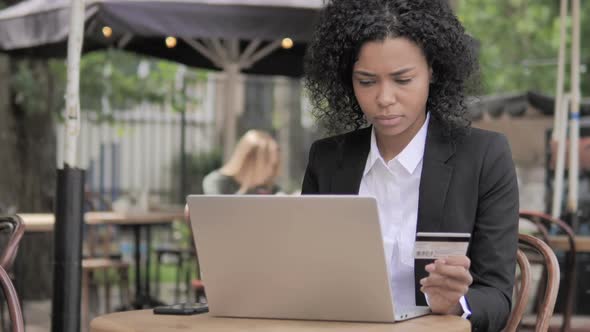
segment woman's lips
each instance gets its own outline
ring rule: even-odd
[[[382,126],[393,126],[397,125],[401,122],[402,116],[396,115],[394,116],[379,116],[374,118],[375,120],[375,124]]]

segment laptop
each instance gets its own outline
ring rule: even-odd
[[[213,316],[234,317],[291,319],[372,322],[393,322],[424,315],[430,312],[428,307],[395,308],[388,276],[376,202],[375,198],[354,196],[296,196],[230,195],[224,196],[190,195],[188,199],[191,223],[210,312]]]

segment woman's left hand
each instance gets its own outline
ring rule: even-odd
[[[443,259],[438,259],[433,263],[426,266],[426,271],[429,272],[429,276],[420,280],[421,287],[421,291],[427,295],[429,305],[433,313],[444,314],[453,314],[458,315],[462,314],[462,309],[460,303],[460,298],[466,294],[473,281],[473,279],[469,271],[470,261],[467,256],[456,256]]]

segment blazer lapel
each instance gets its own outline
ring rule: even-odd
[[[423,161],[423,165],[420,183],[419,194],[417,228],[417,232],[439,232],[444,218],[444,206],[449,185],[453,170],[453,166],[447,162],[455,152],[455,146],[451,139],[443,137],[439,126],[434,119],[431,119],[427,136]],[[424,270],[426,263],[422,260],[415,260],[414,272],[415,286],[415,295],[416,305],[423,306],[427,305],[424,295],[420,290],[420,279],[426,277],[428,273]]]
[[[431,119],[428,132],[423,160],[423,165],[419,190],[419,204],[418,209],[417,232],[436,232],[440,231],[441,222],[444,215],[444,206],[453,168],[452,164],[446,162],[451,158],[455,151],[455,146],[452,140],[443,136],[440,128],[435,119]]]
[[[361,180],[370,148],[371,131],[371,127],[364,128],[345,136],[339,144],[340,156],[339,167],[335,172],[332,178],[331,187],[331,191],[335,194],[354,195],[358,194]]]

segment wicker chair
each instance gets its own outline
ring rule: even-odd
[[[160,297],[161,273],[161,267],[163,264],[163,258],[166,256],[173,258],[176,264],[175,273],[174,303],[179,303],[180,299],[182,276],[185,275],[185,288],[188,296],[191,271],[192,262],[196,260],[195,250],[193,246],[183,247],[176,244],[172,241],[158,245],[154,250],[156,257],[156,270],[155,274],[156,278],[155,281],[156,297]]]
[[[565,268],[563,282],[564,284],[562,288],[566,293],[564,298],[563,317],[560,328],[561,332],[570,331],[574,305],[576,288],[576,247],[574,233],[570,226],[562,220],[554,218],[547,214],[539,212],[522,210],[518,216],[523,220],[527,220],[533,223],[536,228],[536,236],[543,240],[547,245],[549,242],[549,230],[552,228],[557,228],[559,232],[564,233],[568,239],[569,247],[566,253]],[[537,294],[537,307],[539,306],[539,302],[542,294]],[[552,329],[558,329],[555,325]]]
[[[525,234],[519,234],[519,242],[521,250],[529,255],[540,255],[546,271],[545,285],[542,299],[538,308],[535,327],[535,332],[543,332],[548,331],[556,300],[559,287],[560,277],[560,271],[557,259],[551,248],[542,240],[533,236]]]
[[[532,281],[530,264],[525,254],[519,249],[517,252],[517,261],[519,268],[519,275],[515,284],[515,293],[514,297],[515,301],[508,321],[504,329],[505,332],[513,332],[518,331],[520,323],[527,305],[529,299],[531,283]]]
[[[0,231],[4,231],[8,230],[10,234],[8,241],[0,257],[0,282],[8,307],[9,314],[12,325],[12,332],[24,332],[24,321],[20,303],[17,293],[10,277],[7,271],[11,268],[17,253],[19,243],[24,233],[24,224],[19,216],[0,216]],[[3,331],[5,326],[0,326]]]

